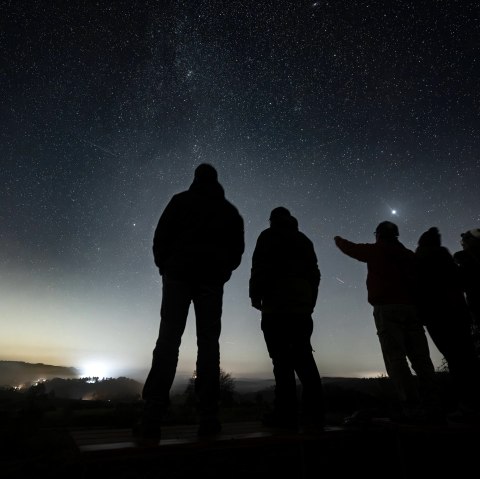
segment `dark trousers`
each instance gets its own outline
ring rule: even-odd
[[[163,277],[163,288],[161,310],[161,318],[159,334],[153,354],[152,365],[144,386],[142,396],[144,400],[159,403],[160,407],[165,410],[169,404],[169,393],[175,377],[179,354],[181,339],[185,329],[190,303],[193,302],[196,320],[197,354],[195,389],[198,400],[198,411],[201,417],[207,418],[216,415],[218,411],[220,363],[219,336],[220,338],[223,295],[223,284],[207,285],[196,282],[175,280]]]
[[[469,406],[478,408],[480,404],[480,364],[476,352],[472,336],[468,313],[453,309],[445,308],[437,311],[431,310],[425,313],[426,327],[429,334],[434,343],[447,362],[454,387],[461,401]]]
[[[416,307],[412,305],[397,304],[375,305],[373,313],[383,356],[387,372],[397,391],[399,399],[404,403],[410,405],[415,405],[422,401],[426,407],[437,408],[439,400],[435,377],[435,370],[431,358],[425,331],[420,321]],[[419,390],[409,365],[408,359],[418,378]]]
[[[298,406],[296,379],[296,374],[302,386],[301,405],[302,415],[309,419],[323,421],[324,413],[323,392],[321,378],[314,359],[310,340],[313,329],[313,322],[310,314],[289,314],[263,313],[261,325],[269,355],[272,360],[275,383],[275,411],[281,415],[292,416],[297,414]]]

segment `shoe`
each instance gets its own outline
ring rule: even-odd
[[[319,413],[315,413],[311,414],[302,414],[301,423],[301,434],[313,435],[322,434],[325,428],[325,418],[323,414]]]
[[[138,446],[145,447],[151,447],[158,446],[161,439],[161,428],[159,424],[150,423],[146,423],[142,420],[133,427],[132,434],[135,442]]]
[[[456,411],[447,415],[447,423],[451,425],[457,425],[472,426],[480,424],[480,411],[477,409],[469,408],[464,406],[460,406]]]
[[[155,402],[150,401],[145,404],[140,420],[134,426],[132,432],[135,444],[142,446],[157,446],[161,439],[161,420],[162,416],[160,406]]]
[[[197,433],[198,437],[210,437],[214,436],[218,434],[222,431],[222,427],[220,421],[216,418],[213,419],[201,420],[199,426]]]
[[[262,423],[265,427],[294,432],[297,432],[299,427],[297,418],[293,416],[289,415],[285,415],[272,412],[273,413],[268,413],[263,416]]]
[[[345,417],[343,421],[343,425],[347,427],[365,427],[371,425],[372,421],[372,416],[370,410],[360,410],[355,412],[349,416]]]
[[[324,433],[325,431],[325,427],[323,423],[322,424],[312,423],[307,423],[303,424],[301,429],[301,433],[307,435],[320,435]]]
[[[446,418],[444,414],[440,410],[432,409],[426,409],[422,407],[417,407],[415,408],[409,408],[411,409],[404,408],[401,414],[397,417],[395,421],[401,424],[417,426],[440,426],[446,424]]]

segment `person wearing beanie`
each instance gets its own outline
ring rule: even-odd
[[[418,315],[416,304],[416,274],[415,255],[398,240],[399,232],[397,225],[389,221],[380,222],[374,232],[376,243],[354,243],[339,236],[334,237],[335,244],[344,254],[367,264],[367,277],[366,282],[369,302],[373,307],[374,319],[387,373],[395,387],[401,408],[398,418],[403,421],[439,421],[439,398],[435,378],[435,371],[431,358],[426,334]],[[419,382],[419,388],[409,366],[409,360]]]
[[[453,385],[454,393],[458,398],[457,410],[447,417],[454,421],[473,419],[480,419],[480,367],[471,333],[471,322],[468,308],[463,292],[459,269],[448,249],[441,245],[441,236],[438,228],[432,227],[423,233],[418,240],[418,246],[415,252],[417,260],[419,275],[419,281],[418,302],[420,317],[435,345],[447,362]]]
[[[160,440],[162,419],[169,406],[169,394],[176,372],[181,340],[186,324],[190,303],[194,305],[196,321],[197,353],[195,388],[199,418],[199,436],[208,436],[220,432],[221,426],[218,418],[220,369],[220,356],[219,343],[224,285],[230,278],[233,272],[240,264],[244,249],[244,222],[236,207],[225,198],[224,189],[218,181],[217,172],[211,164],[201,164],[196,168],[193,181],[188,190],[175,194],[167,205],[160,217],[153,239],[153,257],[162,279],[162,296],[160,330],[153,353],[152,365],[142,391],[144,406],[142,417],[134,432],[139,439],[156,443]]]
[[[270,216],[270,227],[262,232],[258,237],[252,258],[251,274],[249,284],[249,294],[252,306],[261,312],[261,327],[269,355],[272,361],[275,385],[274,410],[264,415],[263,422],[265,426],[297,431],[300,427],[305,432],[322,432],[325,423],[322,382],[314,358],[310,341],[313,328],[312,314],[316,304],[320,279],[320,272],[313,244],[307,236],[298,230],[298,222],[285,207],[280,206],[272,210]],[[302,386],[300,405],[297,396],[296,375]]]

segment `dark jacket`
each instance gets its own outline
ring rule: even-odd
[[[313,244],[308,237],[298,230],[296,221],[292,216],[292,221],[284,224],[273,226],[265,230],[259,235],[252,258],[251,275],[249,285],[249,295],[252,300],[260,300],[262,313],[312,313],[316,303],[320,279],[320,273]]]
[[[450,320],[455,321],[468,316],[468,310],[462,288],[459,269],[448,249],[442,246],[438,247],[429,247],[419,246],[416,250],[416,255],[418,268],[419,302],[420,311],[427,325],[429,321],[433,321],[444,317]]]
[[[153,248],[154,260],[161,274],[173,279],[190,280],[199,280],[204,282],[223,283],[230,279],[232,271],[239,266],[244,250],[244,225],[243,220],[236,207],[226,200],[222,186],[217,181],[201,182],[195,179],[188,190],[174,195],[166,207],[160,218],[154,235]]]
[[[480,260],[478,259],[467,251],[463,250],[455,253],[453,257],[455,262],[459,267],[461,280],[462,284],[462,288],[465,294],[468,305],[477,322],[480,322]]]
[[[336,243],[341,251],[351,257],[367,264],[367,278],[366,282],[368,294],[368,300],[371,305],[399,304],[415,304],[417,287],[416,280],[415,254],[397,240],[386,241],[379,238],[376,243],[368,244],[357,244],[339,237]]]

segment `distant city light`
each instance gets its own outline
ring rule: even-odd
[[[102,361],[92,361],[84,364],[81,368],[81,377],[97,378],[101,379],[106,378],[111,376],[111,368],[106,362]]]

